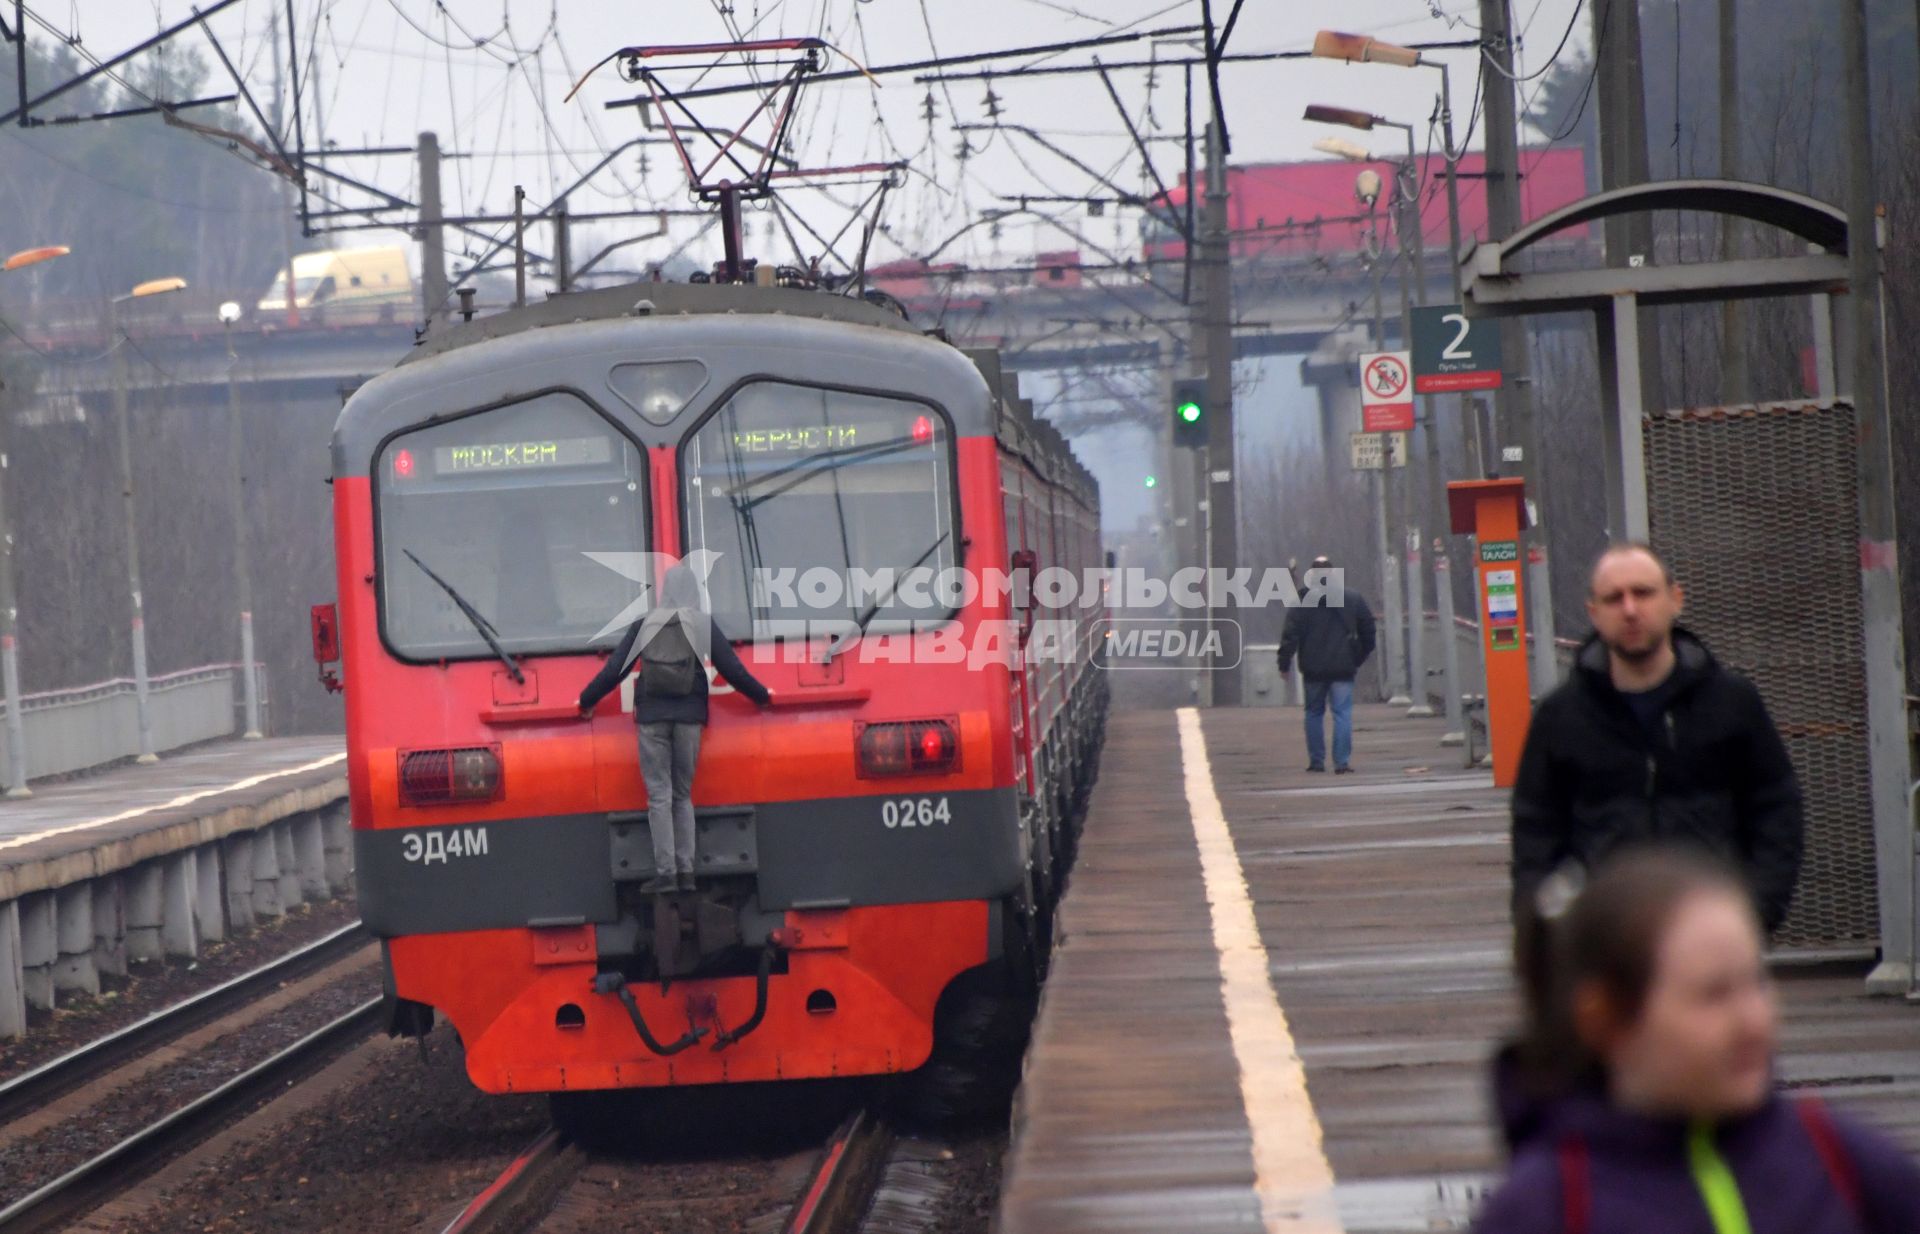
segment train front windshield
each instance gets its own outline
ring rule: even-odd
[[[864,619],[867,628],[881,633],[945,621],[955,607],[929,585],[958,561],[951,436],[943,415],[923,403],[763,380],[741,388],[701,425],[682,450],[681,469],[687,515],[687,547],[717,554],[708,582],[716,619],[730,639],[843,627]],[[860,583],[890,576],[898,586]]]
[[[385,445],[374,465],[383,634],[394,653],[408,660],[490,657],[489,635],[511,654],[577,652],[641,596],[641,584],[620,571],[623,556],[648,550],[645,458],[640,449],[583,400],[554,392],[398,435]]]

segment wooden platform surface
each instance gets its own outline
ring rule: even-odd
[[[1488,1101],[1486,1060],[1516,1021],[1508,958],[1507,796],[1438,742],[1441,724],[1378,705],[1356,709],[1355,776],[1308,775],[1298,710],[1249,709],[1199,712],[1211,776],[1237,853],[1275,994],[1290,1028],[1333,1177],[1339,1226],[1351,1232],[1459,1229],[1503,1160]],[[1242,1073],[1229,1033],[1221,970],[1186,788],[1177,712],[1116,713],[1061,921],[1064,938],[1049,980],[1016,1112],[997,1227],[1004,1234],[1142,1231],[1181,1233],[1329,1227],[1262,1216]],[[1783,1075],[1885,1126],[1920,1151],[1920,1007],[1864,995],[1862,968],[1781,971],[1786,1024]]]

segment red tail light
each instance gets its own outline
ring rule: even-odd
[[[862,778],[879,778],[896,776],[945,774],[959,769],[959,748],[956,724],[950,719],[926,719],[861,725],[856,734],[857,774]]]
[[[503,779],[498,747],[473,747],[469,748],[409,751],[401,753],[399,773],[399,795],[403,804],[417,806],[495,801],[502,795]]]

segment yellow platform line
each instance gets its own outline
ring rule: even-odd
[[[1322,1130],[1308,1091],[1304,1068],[1270,976],[1268,953],[1260,937],[1242,866],[1215,787],[1198,711],[1183,707],[1178,718],[1186,796],[1202,867],[1232,1046],[1238,1069],[1243,1106],[1251,1129],[1255,1187],[1267,1234],[1339,1234],[1342,1228],[1333,1194],[1334,1176],[1324,1151]]]

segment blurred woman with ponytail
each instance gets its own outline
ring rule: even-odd
[[[1520,923],[1518,959],[1528,1022],[1523,1040],[1503,1051],[1496,1064],[1497,1104],[1513,1156],[1509,1175],[1473,1226],[1481,1234],[1903,1234],[1920,1231],[1920,1170],[1895,1144],[1812,1098],[1778,1094],[1773,1073],[1779,1014],[1750,890],[1737,872],[1694,850],[1640,848],[1606,862],[1585,887],[1570,869],[1541,885],[1532,920]]]

